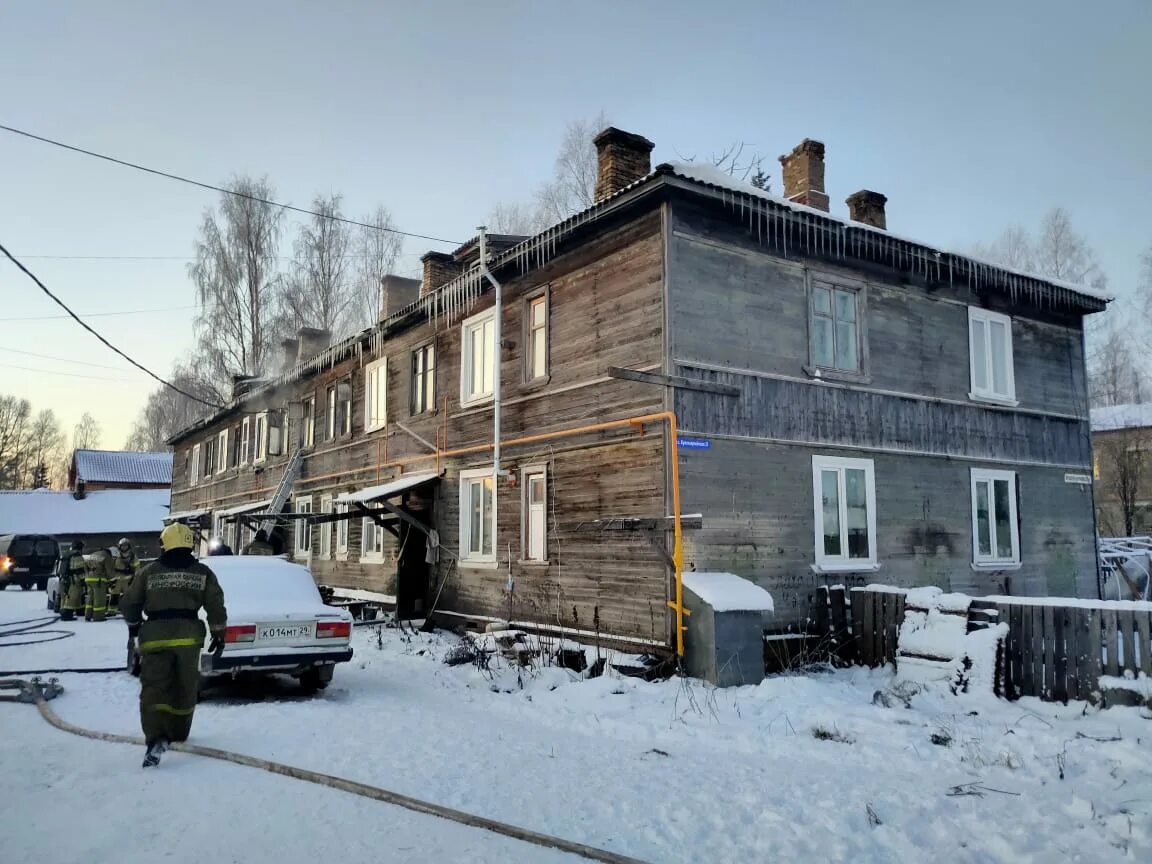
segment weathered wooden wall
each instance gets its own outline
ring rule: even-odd
[[[781,625],[802,619],[815,586],[827,583],[917,585],[936,584],[950,590],[1096,596],[1096,569],[1091,488],[1065,481],[1065,473],[1090,473],[1091,456],[1080,322],[1074,317],[1036,309],[1007,309],[999,298],[977,298],[958,286],[892,284],[875,272],[852,272],[814,261],[821,274],[864,282],[866,375],[856,383],[816,381],[804,370],[809,361],[805,262],[775,259],[737,228],[696,208],[676,202],[669,255],[670,357],[674,373],[738,387],[738,397],[678,388],[674,400],[682,434],[710,439],[711,449],[681,450],[681,478],[685,512],[704,512],[704,529],[687,536],[686,559],[698,569],[727,569],[760,583],[774,594]],[[811,456],[815,454],[874,459],[880,571],[819,576],[811,570],[815,546]],[[1022,564],[1019,570],[972,570],[971,467],[1006,468],[1017,471]],[[1017,409],[970,401],[967,303],[1012,313]]]

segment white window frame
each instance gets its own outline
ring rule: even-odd
[[[268,454],[268,437],[269,433],[268,412],[267,411],[256,414],[253,432],[255,442],[253,464],[259,464],[263,463],[267,460]]]
[[[1015,471],[977,468],[970,469],[972,530],[972,566],[978,569],[994,569],[1017,568],[1021,566],[1021,557],[1018,516],[1018,504],[1017,475]],[[994,485],[996,481],[1007,481],[1009,485],[1009,513],[1012,553],[1007,559],[996,555],[996,523]],[[977,488],[979,484],[989,484],[989,526],[991,555],[980,555],[979,537]]]
[[[549,354],[550,350],[550,297],[548,291],[544,291],[527,298],[525,308],[525,349],[523,353],[525,362],[524,374],[526,383],[542,381],[548,379],[550,372]],[[533,310],[537,305],[541,305],[544,311],[543,323],[537,327],[532,320]],[[538,358],[536,349],[535,338],[537,330],[543,330],[542,358]],[[542,370],[537,374],[535,368],[537,359],[542,360]]]
[[[294,550],[297,557],[311,558],[311,525],[307,520],[298,519],[294,520]],[[312,513],[313,499],[311,495],[304,495],[295,497],[293,512],[298,513],[306,512]]]
[[[461,564],[474,567],[494,568],[498,567],[498,484],[493,481],[492,508],[487,527],[492,536],[492,553],[472,552],[468,549],[471,532],[470,488],[473,482],[485,479],[494,480],[492,468],[485,468],[464,470],[460,472],[459,523],[459,543]],[[481,550],[484,545],[481,539]]]
[[[365,516],[362,520],[361,553],[361,562],[382,562],[384,558],[384,528],[375,522],[371,517]],[[369,550],[369,538],[379,538],[379,549]]]
[[[337,429],[337,416],[338,394],[339,385],[335,383],[328,386],[326,390],[325,409],[326,407],[325,430],[325,440],[330,441],[335,440]]]
[[[311,448],[315,446],[316,412],[316,401],[314,394],[301,400],[302,446],[305,448]],[[308,411],[309,404],[311,408],[310,414]]]
[[[495,375],[499,373],[499,364],[496,359],[500,353],[494,343],[495,310],[491,309],[466,319],[461,326],[461,355],[460,400],[463,406],[476,405],[492,401],[494,397],[492,386],[486,391],[474,392],[471,387],[473,375],[472,360],[472,346],[476,332],[483,333],[485,323],[492,322],[493,344],[491,353],[492,369],[492,380],[494,385]],[[485,355],[485,360],[490,359]]]
[[[852,572],[878,569],[874,460],[817,455],[812,455],[812,466],[815,569],[825,572]],[[843,472],[850,469],[861,470],[865,472],[865,484],[869,546],[869,556],[865,558],[851,558],[848,553],[846,485]],[[838,475],[839,520],[841,528],[841,555],[827,555],[824,551],[824,536],[822,494],[822,472],[834,469]]]
[[[531,465],[523,468],[521,472],[522,497],[521,562],[542,565],[549,563],[548,536],[548,509],[549,479],[546,465]],[[540,555],[533,556],[532,551],[534,526],[532,517],[534,506],[531,502],[531,483],[534,478],[542,478],[544,485],[544,500],[540,507],[540,522],[537,530],[540,549]]]
[[[189,486],[196,486],[199,482],[201,455],[201,444],[197,443],[191,449],[189,459]]]
[[[386,427],[387,421],[387,358],[382,358],[365,367],[364,376],[364,409],[365,413],[364,422],[366,433]],[[381,403],[378,407],[374,395],[378,397]]]
[[[968,330],[967,337],[970,360],[970,399],[997,403],[1012,406],[1018,405],[1015,387],[1012,321],[1011,317],[981,308],[968,306]],[[992,324],[1003,325],[1006,336],[1005,352],[1007,393],[997,393],[992,387],[993,373]],[[973,324],[978,321],[984,325],[984,344],[983,349],[988,385],[984,387],[978,386],[976,378],[976,354],[973,348]]]
[[[229,467],[229,429],[224,429],[217,435],[216,452],[216,473],[224,473]]]
[[[353,412],[353,384],[351,376],[336,382],[337,389],[338,421],[337,437],[351,436],[352,432]],[[340,399],[340,388],[342,384],[347,386],[347,399]]]
[[[349,549],[349,537],[350,519],[342,519],[333,524],[336,524],[335,534],[335,551],[337,560],[347,560]],[[336,503],[334,505],[336,513],[348,513],[350,505],[346,503]]]
[[[249,464],[251,457],[251,417],[245,416],[242,420],[241,424],[240,443],[240,450],[238,458],[238,465],[243,466]]]
[[[320,557],[324,560],[331,560],[333,556],[333,527],[335,523],[329,521],[321,524],[320,541]],[[320,513],[326,515],[334,513],[333,494],[323,494],[320,499]]]
[[[410,355],[410,415],[415,416],[430,412],[435,408],[435,398],[436,351],[434,342],[429,342],[414,349]],[[421,363],[424,368],[418,368]]]

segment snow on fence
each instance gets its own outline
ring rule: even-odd
[[[1058,598],[992,596],[972,599],[968,609],[967,628],[968,633],[999,623],[1007,625],[1007,635],[998,656],[997,694],[1008,698],[1033,695],[1049,702],[1092,698],[1100,689],[1100,676],[1152,676],[1152,602],[1098,601]],[[811,636],[819,637],[839,660],[873,667],[898,663],[898,638],[905,613],[908,591],[879,585],[849,591],[839,586],[819,589],[813,611]]]

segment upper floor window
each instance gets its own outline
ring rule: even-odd
[[[371,431],[382,427],[386,424],[387,389],[387,361],[385,357],[366,367],[364,380],[365,396],[365,431]]]
[[[201,468],[201,444],[194,444],[190,451],[189,460],[189,485],[196,485],[199,480]]]
[[[971,469],[973,528],[973,563],[978,566],[996,567],[1020,564],[1020,552],[1017,507],[1016,472],[1001,470]]]
[[[316,413],[315,396],[309,396],[302,401],[302,446],[307,447],[312,447],[315,443],[315,429]]]
[[[430,410],[435,407],[435,353],[433,344],[428,344],[417,349],[412,353],[411,364],[411,414],[416,415]]]
[[[973,307],[968,307],[971,385],[970,398],[1015,403],[1015,394],[1011,320],[1008,316]]]
[[[340,436],[350,435],[352,430],[352,383],[350,378],[341,381],[337,384],[338,412],[337,429]]]
[[[238,464],[245,465],[249,463],[251,459],[251,417],[245,416],[241,422]]]
[[[813,280],[810,293],[810,364],[819,369],[862,375],[863,370],[861,346],[860,309],[861,291]]]
[[[548,375],[548,297],[546,293],[527,300],[526,323],[525,380],[532,381],[544,378]]]
[[[268,454],[268,416],[267,412],[263,412],[256,415],[254,421],[254,463],[260,463],[266,461]]]
[[[216,466],[216,438],[209,438],[204,444],[203,473],[203,477],[211,477]]]
[[[224,429],[218,435],[216,445],[216,473],[222,473],[230,467],[229,464],[229,429]]]
[[[461,402],[465,404],[483,401],[492,397],[495,371],[495,348],[494,341],[495,321],[493,309],[465,320],[462,326]]]
[[[813,475],[816,566],[836,570],[871,569],[877,562],[875,489],[873,460],[822,456],[813,455]]]
[[[336,437],[337,423],[337,385],[331,385],[326,389],[325,410],[325,440],[332,440]]]

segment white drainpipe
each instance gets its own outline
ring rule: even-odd
[[[494,330],[493,341],[494,345],[493,418],[493,499],[495,502],[501,468],[501,387],[502,325],[502,286],[489,270],[486,239],[486,226],[479,226],[480,273],[490,282],[494,289]]]

